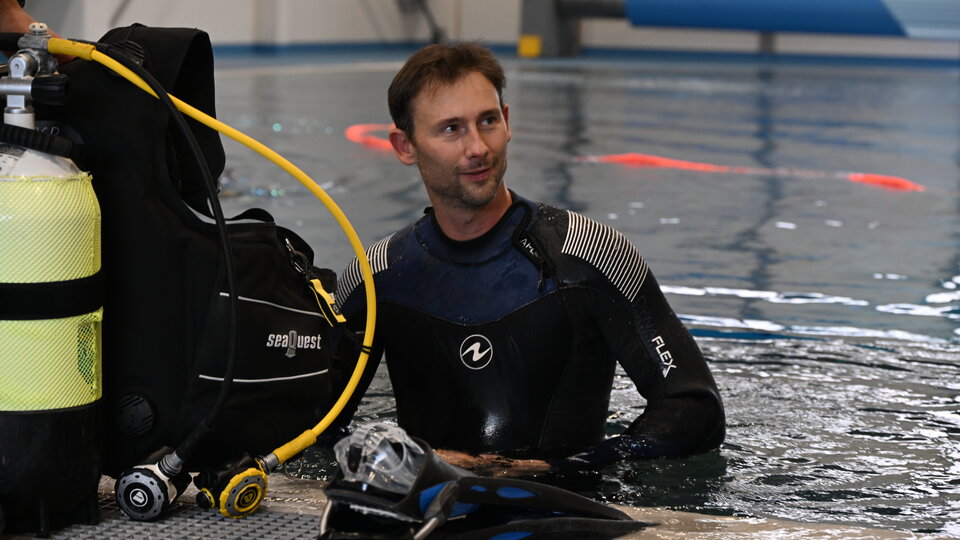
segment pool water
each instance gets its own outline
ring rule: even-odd
[[[641,250],[673,307],[698,339],[717,381],[727,409],[728,436],[720,451],[683,460],[620,464],[597,475],[554,479],[600,500],[727,515],[766,517],[960,536],[960,83],[960,69],[751,61],[707,58],[529,61],[505,58],[512,129],[507,184],[526,197],[578,211],[620,229]],[[366,245],[418,218],[427,202],[415,168],[402,167],[391,153],[348,141],[343,131],[353,124],[388,123],[385,91],[402,56],[218,58],[218,117],[284,154],[319,182],[346,212]],[[228,168],[222,179],[227,213],[251,206],[263,207],[313,245],[319,265],[341,270],[352,254],[335,222],[303,186],[246,149],[227,141]],[[623,373],[617,378],[611,404],[610,434],[622,430],[645,406]],[[389,419],[394,415],[388,379],[381,369],[356,420]],[[850,180],[852,173],[892,176],[922,186],[924,191],[904,191]],[[334,469],[329,451],[311,451],[308,475],[324,479]],[[582,158],[639,153],[644,166]]]

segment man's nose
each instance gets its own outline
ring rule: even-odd
[[[467,158],[484,158],[489,151],[489,149],[482,135],[476,128],[471,128],[464,138],[464,151]]]

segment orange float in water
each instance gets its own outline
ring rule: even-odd
[[[370,134],[372,132],[386,132],[393,128],[393,124],[356,124],[347,128],[344,133],[346,138],[351,141],[367,147],[383,150],[392,151],[392,146],[388,139]]]
[[[686,161],[646,154],[634,153],[626,153],[624,154],[611,154],[599,156],[589,156],[582,160],[592,162],[615,163],[637,167],[653,167],[670,168],[708,172],[731,172],[729,167],[705,163]]]
[[[847,173],[847,179],[853,182],[857,182],[872,185],[891,190],[906,191],[926,191],[924,186],[903,178],[891,176],[863,173]]]

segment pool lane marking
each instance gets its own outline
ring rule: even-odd
[[[393,128],[393,124],[356,124],[348,127],[344,133],[345,137],[352,142],[357,143],[370,148],[381,150],[392,151],[392,146],[388,139],[378,136],[369,134],[372,132],[387,132]]]
[[[926,188],[907,179],[895,176],[855,172],[833,172],[786,168],[758,168],[718,165],[714,164],[681,160],[660,156],[632,152],[630,153],[575,157],[575,161],[589,163],[613,163],[633,167],[647,167],[668,168],[709,173],[718,173],[785,176],[811,178],[837,178],[894,191],[909,191],[924,192]],[[393,128],[393,124],[356,124],[348,127],[344,133],[346,139],[370,148],[388,151],[393,150],[389,140],[373,132],[386,132]]]
[[[718,165],[705,163],[679,160],[655,155],[636,153],[625,153],[594,156],[583,156],[575,158],[576,161],[588,163],[613,163],[633,167],[648,167],[669,168],[711,173],[730,173],[735,174],[789,176],[811,178],[837,178],[895,191],[911,191],[922,192],[926,190],[924,186],[900,177],[870,173],[848,172],[834,172],[786,168],[758,168]]]

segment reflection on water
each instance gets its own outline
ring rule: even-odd
[[[960,428],[957,397],[960,377],[955,352],[923,346],[906,346],[896,343],[857,344],[844,341],[815,341],[739,342],[700,340],[721,386],[730,419],[730,435],[721,455],[726,459],[726,471],[712,482],[713,492],[701,506],[702,510],[732,509],[806,521],[840,521],[872,526],[917,529],[940,528],[933,524],[952,520],[950,506],[941,506],[944,495],[957,492],[956,459],[960,450],[957,439]],[[685,494],[666,484],[658,495],[664,504],[683,500]],[[713,457],[696,458],[694,467],[704,467]],[[622,395],[626,403],[633,397]]]
[[[728,440],[719,452],[684,460],[623,464],[600,475],[554,479],[605,501],[729,515],[770,517],[960,535],[960,152],[960,92],[956,70],[938,69],[639,61],[507,62],[512,135],[508,184],[527,197],[580,211],[623,231],[645,255],[675,310],[693,331],[710,362],[727,406]],[[400,60],[373,63],[319,64],[287,69],[225,67],[218,72],[218,116],[282,152],[321,183],[347,213],[365,243],[372,243],[419,216],[426,201],[415,170],[399,165],[391,154],[347,141],[342,132],[353,124],[387,122],[385,90]],[[263,206],[313,245],[320,265],[341,269],[352,255],[335,223],[303,187],[233,143],[227,145],[229,174],[224,178],[227,209]],[[751,171],[714,174],[699,170],[581,162],[576,157],[633,152],[698,163],[743,166]],[[645,406],[625,376],[617,379],[611,406],[611,434],[626,426]],[[360,411],[363,420],[393,416],[388,379],[380,372]],[[897,192],[842,179],[850,171],[899,177],[925,186],[924,192]],[[324,478],[331,471],[332,455],[312,449],[308,475]],[[825,172],[821,176],[783,174],[789,170]]]

